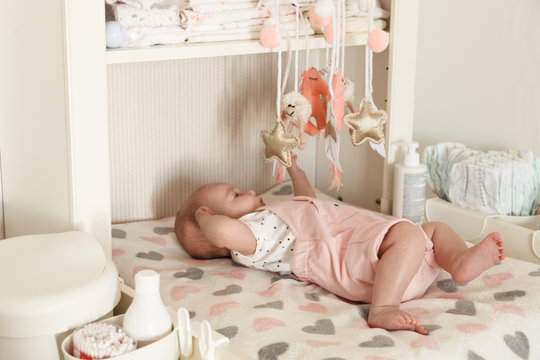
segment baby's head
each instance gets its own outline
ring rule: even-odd
[[[175,227],[175,232],[180,243],[183,247],[191,256],[204,259],[229,256],[228,250],[217,247],[205,239],[196,220],[195,215],[196,210],[202,206],[207,206],[217,214],[224,215],[234,218],[239,218],[248,213],[253,212],[264,203],[261,198],[256,196],[253,190],[243,192],[231,185],[223,183],[215,183],[206,185],[196,190],[188,199],[179,211],[176,218]]]

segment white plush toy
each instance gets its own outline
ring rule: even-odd
[[[304,127],[310,116],[312,111],[311,105],[305,97],[296,91],[291,91],[283,96],[281,100],[282,118],[286,131],[290,134],[292,134],[293,126],[298,127],[298,133],[299,143],[298,148],[303,149],[306,144],[307,138],[304,132]]]

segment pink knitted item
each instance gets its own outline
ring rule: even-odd
[[[377,53],[381,52],[385,50],[389,43],[389,36],[388,32],[386,32],[380,29],[373,30],[368,36],[367,45],[373,52]]]
[[[259,41],[262,46],[269,48],[274,48],[279,45],[280,37],[280,33],[275,24],[266,24],[266,22],[261,30],[260,35],[260,39]]]

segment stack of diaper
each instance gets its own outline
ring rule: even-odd
[[[146,46],[158,44],[173,44],[185,42],[185,32],[180,25],[180,0],[106,0],[106,3],[111,5],[115,20],[120,23],[127,33],[128,41],[122,46]]]
[[[461,206],[476,209],[490,214],[526,216],[538,214],[540,210],[540,159],[530,152],[512,151],[495,151],[483,152],[466,148],[463,144],[448,142],[426,147],[423,154],[423,161],[426,165],[428,170],[427,183],[439,197]]]

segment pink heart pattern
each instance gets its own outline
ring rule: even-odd
[[[286,323],[281,320],[273,318],[267,317],[263,317],[261,318],[257,318],[253,320],[253,329],[257,332],[265,332],[270,330],[275,327],[285,327]]]

